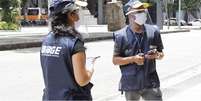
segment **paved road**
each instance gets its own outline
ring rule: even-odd
[[[201,90],[201,56],[200,52],[201,50],[200,43],[201,35],[199,30],[197,31],[187,32],[183,33],[167,34],[162,35],[163,40],[165,48],[164,52],[166,55],[163,61],[158,61],[157,67],[160,76],[161,82],[161,87],[163,91],[164,99],[168,101],[182,101],[179,97],[187,98],[185,99],[192,98],[201,99],[201,98],[197,96]],[[39,48],[29,48],[31,49],[26,49],[7,51],[0,51],[0,62],[1,60],[0,69],[0,77],[1,81],[0,92],[0,100],[5,101],[9,101],[13,100],[18,101],[37,101],[41,100],[42,90],[44,86],[40,65],[39,58]],[[100,55],[101,57],[97,62],[95,66],[95,73],[92,81],[95,85],[92,90],[93,96],[96,100],[105,100],[103,99],[113,100],[117,98],[121,100],[124,98],[117,96],[121,93],[117,91],[118,87],[118,83],[120,76],[120,72],[117,66],[114,66],[111,61],[113,48],[113,44],[112,40],[105,40],[107,41],[102,41],[86,43],[87,51],[87,56],[95,56]],[[185,96],[189,94],[191,96]]]

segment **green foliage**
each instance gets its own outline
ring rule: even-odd
[[[43,3],[42,6],[42,8],[48,8],[48,3]]]
[[[1,22],[2,14],[2,10],[0,8],[0,20]]]
[[[174,11],[175,10],[179,9],[178,8],[177,4],[175,3],[169,3],[168,2],[167,7],[169,13]]]
[[[0,22],[0,30],[18,30],[19,29],[19,25],[12,23],[6,23],[5,21],[1,21],[3,22]]]
[[[192,10],[198,9],[201,5],[201,0],[181,0],[181,9],[184,10],[189,10],[187,11]],[[179,6],[179,0],[175,0],[174,6],[174,10],[175,8],[177,10]]]
[[[1,0],[0,2],[0,6],[2,9],[2,20],[9,23],[16,23],[16,16],[20,15],[19,14],[19,2],[20,4],[19,0]]]
[[[21,2],[20,1],[21,7],[24,7],[26,4],[27,0],[20,0]]]
[[[20,6],[20,0],[0,0],[0,6],[2,9],[1,16],[2,14],[1,18],[2,19],[0,20],[4,22],[1,22],[0,30],[1,29],[7,30],[6,29],[12,30],[16,30],[18,27],[19,22],[18,22],[16,18],[21,14],[19,14],[20,8],[19,10]]]
[[[197,8],[201,6],[201,1],[199,0],[182,0],[182,9],[186,10],[190,10],[199,9]]]

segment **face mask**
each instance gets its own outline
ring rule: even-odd
[[[78,21],[74,22],[74,24],[75,30],[79,32],[83,39],[90,37],[89,36],[88,31],[87,33],[86,27],[81,27],[80,24],[81,26],[80,21],[79,19]]]
[[[147,19],[146,13],[142,12],[144,13],[139,13],[135,14],[135,20],[134,20],[137,24],[141,25],[145,24],[145,23]]]
[[[76,30],[78,30],[80,26],[80,20],[79,20],[75,22],[74,21],[74,26]]]

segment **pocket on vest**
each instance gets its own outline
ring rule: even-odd
[[[122,75],[120,83],[120,90],[126,91],[129,90],[134,90],[139,88],[138,82],[138,78],[136,74],[137,74],[137,68],[140,68],[135,64],[131,64],[127,65],[121,66],[121,71]]]
[[[122,76],[127,75],[136,75],[137,69],[135,68],[138,68],[136,64],[127,64],[129,65],[124,65],[120,66],[121,71],[122,75]]]
[[[121,90],[125,91],[134,90],[139,88],[137,76],[135,75],[122,75],[120,83],[121,85],[120,89],[121,87]]]

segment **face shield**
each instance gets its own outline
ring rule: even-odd
[[[144,23],[149,24],[153,24],[150,14],[148,10],[148,9],[150,6],[150,4],[148,3],[143,3],[137,0],[130,0],[129,2],[125,4],[123,8],[124,12],[124,14],[126,18],[127,22],[126,20],[126,24],[130,24],[129,23],[128,15],[132,14],[133,15],[137,14],[137,16],[142,17],[146,16],[147,17],[139,20],[146,20],[146,22]],[[141,13],[139,12],[144,12],[145,14],[138,15],[137,13]],[[145,22],[143,21],[138,21],[141,22]]]

